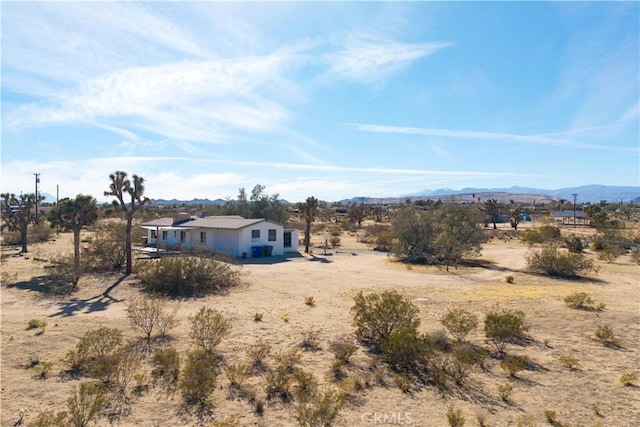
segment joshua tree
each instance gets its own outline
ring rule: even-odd
[[[493,229],[497,229],[496,223],[498,218],[500,207],[496,199],[490,199],[485,202],[485,209],[490,220],[493,224]]]
[[[143,197],[144,189],[144,178],[133,175],[133,183],[127,177],[127,173],[122,171],[117,171],[110,175],[111,182],[109,191],[104,192],[104,196],[114,196],[118,200],[113,202],[114,206],[118,206],[125,213],[126,223],[126,268],[125,275],[132,274],[132,244],[131,240],[132,224],[134,215],[137,210],[150,202],[147,197]],[[131,201],[127,204],[124,199],[127,193],[130,197]]]
[[[27,233],[28,225],[35,220],[31,210],[37,205],[35,204],[45,198],[41,196],[37,196],[33,193],[27,194],[23,194],[18,197],[14,194],[6,193],[2,193],[0,197],[2,197],[2,211],[1,213],[3,221],[1,227],[2,230],[6,229],[13,232],[20,232],[21,249],[21,253],[27,253]]]
[[[311,227],[311,223],[313,222],[318,205],[318,201],[315,197],[311,196],[306,199],[306,201],[298,205],[299,209],[302,214],[305,221],[305,236],[304,241],[305,249],[305,253],[309,253],[310,239]]]
[[[510,213],[509,219],[510,221],[511,227],[515,230],[517,230],[517,228],[522,219],[522,209],[519,207],[515,207]]]
[[[75,199],[66,198],[60,201],[57,207],[51,210],[47,218],[51,222],[52,226],[58,225],[73,231],[74,239],[74,267],[78,270],[80,263],[80,232],[83,226],[93,224],[98,217],[98,209],[95,198],[89,195],[78,194]]]

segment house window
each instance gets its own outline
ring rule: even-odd
[[[168,240],[168,232],[166,231],[162,231],[162,240]]]
[[[151,239],[156,239],[157,237],[156,230],[151,230]]]
[[[251,233],[252,242],[255,242],[260,240],[260,230],[252,230]]]
[[[185,242],[186,240],[186,231],[180,231],[180,242]]]
[[[276,229],[269,229],[268,232],[268,241],[271,242],[275,242],[276,240]]]
[[[206,232],[200,232],[200,243],[206,243]]]

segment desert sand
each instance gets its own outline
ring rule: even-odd
[[[524,311],[533,341],[525,346],[509,346],[508,353],[528,356],[536,367],[510,379],[494,357],[486,360],[487,370],[473,369],[464,387],[452,383],[445,393],[425,384],[406,394],[395,385],[390,372],[384,385],[375,384],[356,394],[358,398],[343,408],[337,426],[399,425],[445,426],[447,408],[452,404],[467,417],[466,426],[478,425],[475,415],[478,410],[486,410],[488,426],[547,425],[544,412],[554,410],[563,426],[640,426],[640,389],[637,385],[623,386],[619,378],[626,372],[640,372],[640,269],[626,254],[610,264],[599,261],[588,251],[600,269],[587,280],[569,281],[525,273],[525,257],[530,248],[515,238],[490,230],[494,237],[483,248],[479,264],[446,271],[435,267],[408,266],[394,261],[384,253],[370,251],[352,235],[342,235],[342,246],[324,255],[320,248],[311,255],[302,254],[241,265],[245,284],[223,295],[177,301],[181,321],[170,344],[184,354],[192,347],[188,335],[188,317],[203,305],[217,308],[232,320],[233,330],[218,348],[225,364],[246,359],[246,346],[259,340],[267,340],[275,350],[297,347],[305,330],[319,329],[321,350],[303,353],[302,368],[313,372],[320,383],[332,388],[337,384],[328,373],[334,357],[327,344],[334,338],[353,333],[350,310],[355,292],[395,289],[420,307],[421,332],[443,330],[438,318],[450,307],[458,306],[476,313],[482,321],[485,311],[496,306]],[[134,276],[123,279],[118,275],[82,278],[78,291],[67,297],[43,294],[37,278],[47,274],[45,258],[55,253],[71,250],[71,234],[60,234],[55,241],[32,245],[27,256],[17,256],[17,249],[2,248],[1,329],[1,426],[13,426],[23,409],[25,425],[45,410],[64,410],[68,396],[79,380],[58,375],[65,368],[61,360],[86,331],[104,326],[121,328],[126,338],[135,339],[141,334],[130,327],[126,317],[127,301],[140,293]],[[193,414],[183,411],[180,396],[152,386],[140,395],[131,395],[129,414],[113,423],[124,426],[181,426],[202,424]],[[212,418],[203,421],[202,426],[235,414],[241,426],[296,426],[293,405],[269,400],[261,417],[246,400],[228,398],[226,377],[221,374],[213,398]],[[562,299],[574,291],[588,292],[596,302],[606,304],[606,310],[599,312],[570,309]],[[595,328],[608,323],[620,341],[620,348],[605,347],[593,337]],[[371,358],[361,346],[347,371],[350,376],[367,373]],[[36,380],[33,369],[27,367],[31,358],[54,362],[51,378]],[[575,371],[564,367],[558,360],[559,355],[573,354],[581,364]],[[514,386],[510,402],[502,401],[497,386],[509,382]],[[47,321],[43,334],[25,328],[32,318]],[[488,349],[481,326],[468,339]],[[263,377],[253,375],[247,382],[256,385],[264,400]],[[263,313],[263,322],[253,322],[254,313]],[[305,305],[305,296],[316,299],[313,307]],[[100,418],[96,425],[111,425],[107,418]],[[506,283],[506,275],[514,276],[514,284]],[[148,373],[149,363],[142,369]]]

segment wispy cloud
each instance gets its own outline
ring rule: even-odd
[[[345,46],[335,52],[326,54],[325,59],[329,66],[328,70],[321,76],[321,80],[330,82],[335,80],[345,79],[366,85],[378,83],[389,78],[413,62],[453,44],[448,42],[405,43],[378,37],[368,37],[364,35],[359,35],[346,42]]]
[[[584,129],[548,134],[520,135],[519,134],[458,130],[434,128],[425,128],[364,124],[345,123],[345,126],[351,127],[363,132],[386,133],[392,133],[429,136],[488,141],[511,141],[535,144],[544,144],[576,148],[592,149],[625,152],[637,152],[640,150],[636,147],[630,147],[606,145],[590,144],[564,138],[560,138],[560,136],[567,136],[573,133],[581,133],[598,129],[608,128],[609,126],[596,127],[588,129]]]

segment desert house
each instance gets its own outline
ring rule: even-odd
[[[282,255],[286,252],[296,252],[298,248],[299,231],[294,229],[285,229],[283,225],[263,218],[259,219],[246,219],[240,216],[214,216],[199,218],[183,214],[179,214],[171,218],[160,218],[145,222],[139,225],[147,231],[147,246],[161,250],[192,249],[207,250],[213,252],[224,253],[245,258]]]

